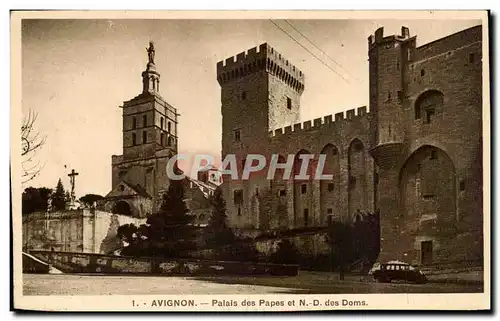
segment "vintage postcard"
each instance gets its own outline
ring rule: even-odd
[[[12,193],[14,309],[24,310],[65,311],[289,311],[366,310],[490,310],[490,146],[489,27],[487,11],[300,11],[289,12],[105,11],[15,11],[11,13],[12,111]]]

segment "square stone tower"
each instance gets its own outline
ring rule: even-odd
[[[162,195],[168,187],[168,179],[166,169],[169,158],[177,153],[177,110],[163,99],[159,93],[160,75],[156,70],[154,61],[155,51],[154,45],[151,41],[148,50],[148,62],[145,70],[142,75],[143,90],[141,94],[123,104],[123,154],[118,156],[114,155],[112,159],[112,190],[106,197],[106,209],[115,213],[143,217],[156,211],[160,204]]]
[[[235,154],[238,164],[238,170],[240,179],[247,153],[272,153],[268,150],[268,131],[298,123],[300,119],[300,98],[304,88],[304,74],[273,48],[266,43],[242,53],[217,63],[217,78],[221,88],[222,138],[222,158],[229,154]],[[241,200],[249,199],[256,190],[255,181],[232,180],[224,177],[223,189],[227,203],[228,215],[233,226],[241,227],[256,228],[258,224],[258,204],[252,204]]]

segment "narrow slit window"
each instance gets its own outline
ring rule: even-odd
[[[236,142],[240,142],[241,140],[241,134],[240,130],[235,130],[234,133],[234,141]]]

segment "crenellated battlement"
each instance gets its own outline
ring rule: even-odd
[[[369,49],[370,49],[377,45],[385,43],[388,43],[396,41],[404,41],[410,39],[410,32],[409,28],[402,26],[401,29],[401,35],[393,35],[384,37],[384,29],[385,28],[381,27],[376,30],[374,35],[370,35],[368,38],[368,45]]]
[[[300,134],[300,133],[327,127],[330,128],[348,123],[357,120],[361,119],[370,114],[367,111],[367,107],[363,106],[356,109],[350,109],[345,112],[340,112],[333,115],[328,115],[321,118],[316,118],[316,119],[294,124],[294,125],[281,128],[269,132],[269,137],[279,137],[287,135],[294,133]]]
[[[252,48],[245,52],[242,52],[235,56],[226,59],[217,63],[217,79],[220,85],[245,77],[250,74],[265,70],[267,72],[277,77],[298,92],[302,93],[304,89],[305,76],[299,69],[292,64],[271,46],[265,43],[257,47]]]

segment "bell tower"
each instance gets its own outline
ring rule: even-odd
[[[162,197],[168,186],[168,180],[166,169],[169,158],[176,154],[178,149],[177,128],[177,120],[178,114],[176,108],[166,102],[159,92],[160,76],[155,63],[155,45],[151,40],[146,50],[148,57],[146,68],[142,73],[142,92],[134,98],[123,103],[122,111],[123,127],[123,154],[112,156],[112,186],[115,194],[125,190],[119,186],[126,185],[133,189],[138,196],[143,198],[135,203],[131,199],[126,200],[134,216],[143,217],[155,212],[160,204]]]

